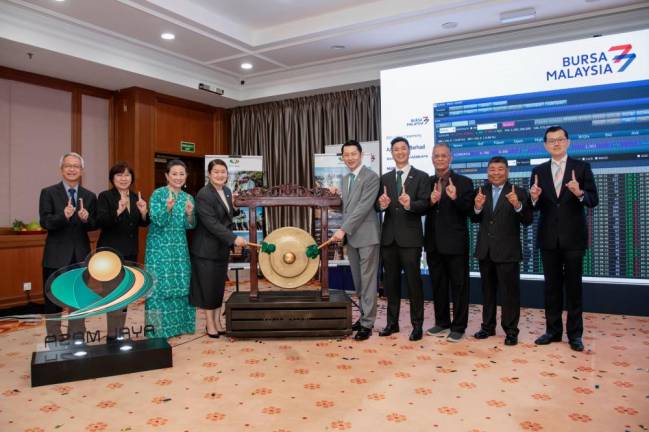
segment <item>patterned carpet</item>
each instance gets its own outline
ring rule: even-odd
[[[515,347],[504,347],[501,329],[496,337],[479,341],[470,336],[455,345],[429,335],[417,343],[408,342],[408,303],[403,301],[400,334],[380,339],[376,333],[367,341],[316,339],[252,340],[210,339],[199,334],[173,338],[174,368],[43,387],[30,388],[29,366],[35,339],[43,336],[44,326],[4,325],[0,330],[0,431],[265,431],[269,432],[304,431],[496,431],[647,431],[649,427],[649,318],[592,314],[585,314],[585,353],[574,353],[565,342],[537,348],[532,341],[544,330],[543,311],[531,309],[522,310],[520,344]],[[471,306],[469,335],[477,330],[480,322],[480,306]],[[377,329],[385,324],[385,299],[380,300]],[[129,309],[129,321],[142,314],[141,305]],[[432,325],[432,304],[426,303],[426,325]],[[197,317],[198,329],[205,328],[202,316]]]

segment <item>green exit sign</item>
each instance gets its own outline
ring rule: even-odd
[[[195,151],[195,143],[192,142],[182,141],[180,143],[180,148],[181,152],[189,152],[194,153]]]

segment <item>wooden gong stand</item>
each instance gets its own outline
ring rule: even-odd
[[[297,185],[281,185],[269,188],[255,188],[240,192],[233,202],[236,207],[247,207],[249,211],[249,242],[257,243],[256,213],[257,207],[277,207],[282,206],[319,207],[321,216],[321,240],[325,241],[328,237],[328,210],[332,207],[338,207],[342,205],[341,199],[338,195],[332,194],[327,188],[316,188],[310,189]],[[257,268],[259,251],[255,248],[250,248],[250,301],[257,301],[259,297]],[[320,274],[321,296],[323,300],[329,299],[328,275],[328,246],[324,246],[320,252]]]

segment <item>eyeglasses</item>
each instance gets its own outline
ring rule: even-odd
[[[82,169],[81,165],[73,164],[64,164],[63,163],[62,168],[67,169],[76,169],[78,170]]]
[[[567,141],[567,138],[563,137],[565,138],[557,138],[547,139],[546,142],[548,144],[563,143]]]

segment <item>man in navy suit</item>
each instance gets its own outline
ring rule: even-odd
[[[561,341],[563,331],[562,314],[564,303],[564,286],[567,311],[566,331],[571,349],[582,352],[584,348],[582,340],[583,327],[582,312],[582,268],[584,252],[588,246],[586,208],[592,208],[598,205],[598,195],[592,171],[588,163],[568,157],[567,153],[570,143],[567,131],[558,125],[546,129],[544,136],[544,145],[552,159],[533,169],[530,181],[530,200],[534,210],[540,212],[537,241],[540,248],[544,272],[545,286],[544,290],[546,322],[546,332],[534,341],[538,346]]]
[[[41,190],[39,202],[40,225],[47,230],[47,235],[42,263],[43,267],[43,282],[45,305],[44,310],[46,314],[60,313],[62,309],[50,299],[45,291],[48,278],[60,268],[84,261],[90,252],[90,241],[87,233],[96,227],[95,217],[96,197],[94,193],[82,187],[80,182],[84,166],[83,158],[78,153],[70,152],[61,157],[59,164],[63,181]],[[85,328],[83,320],[69,320],[68,334],[76,339],[83,339]],[[61,332],[61,321],[46,321],[47,336],[59,336]]]
[[[396,166],[395,169],[382,176],[377,204],[380,211],[385,212],[381,235],[381,254],[385,271],[384,278],[384,286],[388,301],[387,326],[379,332],[379,336],[388,336],[399,331],[399,317],[401,294],[401,272],[404,271],[407,288],[410,300],[410,320],[413,328],[409,338],[412,341],[420,340],[423,335],[423,292],[420,268],[421,250],[423,243],[423,230],[421,217],[427,211],[430,192],[430,185],[426,173],[417,169],[409,164],[410,145],[406,138],[398,137],[391,140],[391,154]]]
[[[478,339],[484,339],[496,334],[497,291],[501,293],[502,307],[501,324],[505,334],[505,345],[512,346],[518,343],[520,308],[520,276],[519,265],[522,258],[520,235],[520,225],[530,225],[532,221],[532,211],[528,202],[526,191],[508,182],[509,170],[507,160],[501,156],[494,156],[489,160],[487,169],[488,183],[484,186],[479,187],[474,200],[474,210],[471,217],[472,221],[480,224],[475,253],[475,257],[479,260],[483,298],[482,328],[473,336]]]

